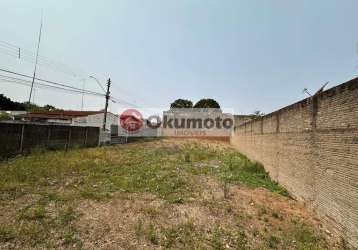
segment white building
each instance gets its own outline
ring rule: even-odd
[[[76,117],[72,119],[72,123],[71,124],[75,126],[87,126],[102,127],[103,126],[104,112],[94,114],[90,114],[86,116]],[[107,112],[106,125],[106,130],[110,131],[112,125],[118,125],[119,123],[119,119],[118,115],[116,115],[110,112]]]

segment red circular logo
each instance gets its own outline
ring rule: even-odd
[[[138,130],[142,127],[143,123],[143,121],[142,114],[138,111],[135,109],[126,109],[120,116],[120,123],[121,127],[130,132],[134,132]]]

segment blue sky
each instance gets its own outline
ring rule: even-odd
[[[81,87],[84,80],[87,89],[100,91],[95,82],[87,77],[94,74],[102,82],[110,76],[113,82],[112,95],[137,105],[148,107],[166,107],[177,98],[186,98],[195,101],[205,97],[217,99],[222,107],[233,108],[236,113],[250,113],[256,110],[269,112],[304,98],[303,89],[308,88],[312,93],[329,80],[329,87],[358,76],[358,42],[357,17],[358,1],[353,0],[335,1],[329,0],[303,1],[269,0],[224,0],[220,1],[206,0],[106,0],[100,1],[78,0],[45,1],[39,0],[0,0],[1,15],[0,24],[1,40],[35,52],[40,19],[42,9],[44,14],[43,33],[40,54],[71,69],[76,76],[61,72],[62,67],[40,65],[38,73],[40,77]],[[35,89],[35,103],[49,104],[68,109],[81,109],[81,96],[51,90]],[[27,74],[32,74],[33,64],[8,55],[5,46],[0,47],[0,68],[8,69]],[[0,81],[0,92],[19,101],[27,100],[30,88]],[[94,110],[104,108],[102,98],[87,96],[84,101],[85,109]],[[114,113],[122,105],[111,103],[111,109]]]

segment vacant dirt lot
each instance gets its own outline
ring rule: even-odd
[[[320,230],[320,224],[302,204],[291,199],[284,188],[270,180],[261,165],[250,161],[224,143],[174,139],[169,140],[143,141],[124,145],[90,149],[81,149],[69,151],[44,152],[38,151],[27,157],[19,157],[0,164],[0,249],[54,248],[59,249],[329,249],[344,249],[344,243],[338,241]]]

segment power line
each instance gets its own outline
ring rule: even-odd
[[[75,70],[68,66],[60,62],[57,62],[47,57],[40,55],[38,57],[38,63],[41,65],[48,67],[53,70],[56,71],[69,75],[72,77],[82,77],[86,76],[86,78],[89,74],[81,70]],[[18,58],[18,59],[33,63],[36,59],[36,53],[32,51],[27,49],[21,48],[18,46],[4,41],[0,41],[0,49],[5,50],[1,52],[14,57]]]
[[[54,65],[40,62],[42,61],[39,61],[39,66],[45,66],[49,69],[55,72],[59,72],[69,76],[72,77],[77,78],[78,76],[74,73],[68,72],[64,69],[62,69],[58,66],[53,64]],[[36,61],[32,58],[27,56],[22,53],[21,58],[18,60],[22,60],[32,64]],[[18,58],[18,54],[15,54],[15,52],[6,51],[2,51],[0,50],[1,53],[8,55],[15,58]],[[69,77],[68,79],[70,79]]]
[[[29,56],[27,57],[35,58],[37,53],[30,50],[19,47],[21,46],[14,45],[10,43],[3,41],[0,40],[0,46],[4,47],[4,48],[9,50],[13,50],[14,53],[18,53],[18,49],[20,48],[22,52],[22,54],[26,54]],[[52,64],[56,64],[56,66],[61,65],[63,68],[63,66],[69,69],[71,69],[66,65],[62,63],[58,62],[57,62],[47,57],[40,55],[39,55],[38,59],[43,61],[45,63]],[[73,73],[73,70],[69,70],[72,71]]]
[[[19,55],[19,48],[12,50],[8,48],[3,48],[1,47],[2,45],[0,44],[0,49],[2,49],[1,53],[3,53],[20,59],[31,63],[35,62],[34,54],[24,51],[24,49],[21,49],[20,58]],[[64,68],[64,65],[62,65],[58,63],[52,62],[42,58],[39,55],[38,62],[39,64],[50,68],[55,71],[58,71],[62,73],[70,75],[73,77],[77,76],[75,75],[77,74],[72,71]]]
[[[36,54],[30,50],[22,48],[16,45],[0,40],[0,52],[20,59],[32,63],[36,63]],[[47,67],[52,70],[57,71],[72,77],[80,77],[80,75],[88,77],[84,72],[76,72],[65,64],[54,61],[49,58],[44,56],[38,55],[37,59],[39,64]],[[51,81],[35,77],[34,80],[37,80],[35,84],[39,84],[38,80],[39,81],[55,85],[60,88],[62,87],[67,91],[73,90],[77,93],[83,93],[91,95],[104,96],[104,94],[93,91],[78,88],[65,84],[58,82]],[[128,105],[133,107],[140,108],[138,105],[124,100],[121,98],[110,96],[109,98],[112,102],[124,104]],[[31,76],[19,73],[4,69],[0,69],[2,71],[10,74],[14,74],[21,77],[32,78]],[[104,88],[100,83],[96,77],[90,76],[90,78],[94,78],[102,91],[106,92]],[[47,88],[55,86],[46,85]],[[20,78],[16,80],[21,80]]]
[[[78,93],[82,93],[100,96],[104,97],[105,96],[104,94],[88,90],[86,90],[78,88],[64,84],[56,82],[46,80],[37,78],[34,80],[41,81],[70,89],[75,91]],[[110,96],[110,98],[112,101],[120,103],[129,105],[130,106],[139,108],[141,107],[136,104],[134,104],[130,102],[126,101],[121,98]],[[0,71],[11,74],[28,78],[31,78],[31,76],[3,69],[0,68]],[[21,80],[23,79],[18,79]]]
[[[22,61],[24,61],[28,63],[33,64],[35,63],[35,59],[34,59],[29,56],[28,56],[22,52],[21,51],[21,56],[19,59],[19,52],[12,51],[6,50],[2,50],[4,49],[0,47],[0,52],[7,55]],[[50,70],[55,72],[59,72],[71,77],[72,78],[68,78],[69,81],[73,81],[73,79],[78,79],[76,74],[72,73],[69,72],[63,69],[56,65],[52,65],[50,64],[44,63],[40,60],[39,59],[38,65],[42,67],[43,66],[47,67]]]
[[[93,93],[92,91],[81,89],[74,88],[71,86],[66,85],[62,84],[58,86],[56,86],[40,82],[39,83],[37,79],[36,84],[37,88],[50,89],[55,89],[67,92],[73,92],[71,93],[90,95],[102,97],[106,96],[103,94],[97,93]],[[31,87],[31,82],[32,81],[19,78],[0,74],[0,80],[2,80],[6,82],[12,83],[24,86]],[[138,108],[144,108],[120,98],[112,96],[109,96],[109,100],[113,101],[113,102],[127,105],[131,107]],[[21,74],[1,69],[0,70],[5,72],[8,73],[10,72],[15,74],[16,75],[25,76],[29,78],[32,76],[28,76]]]
[[[5,50],[7,51],[1,51],[2,54],[4,54],[14,57],[18,58],[18,53],[15,54],[15,52],[9,51]],[[0,48],[0,49],[4,49],[2,48]]]
[[[2,43],[2,46],[6,46],[10,48],[16,48],[16,49],[20,47],[15,45],[14,45],[10,43],[4,41],[0,41],[0,47]]]
[[[49,67],[56,67],[52,69],[70,75],[73,77],[88,77],[89,75],[93,75],[79,68],[74,68],[67,65],[61,62],[56,61],[48,57],[41,55],[39,55],[39,64],[42,64]],[[8,49],[12,50],[12,52],[16,54],[12,56],[17,57],[18,57],[19,51],[20,48],[21,50],[21,58],[19,59],[23,59],[23,58],[26,53],[28,58],[32,59],[33,63],[36,53],[28,49],[23,48],[15,44],[9,43],[10,42],[0,40],[0,47],[4,46]],[[102,75],[101,74],[99,78],[97,73],[96,75],[97,79],[100,78],[101,82],[105,82],[106,81],[104,76]],[[61,70],[58,69],[61,68]]]
[[[69,76],[67,81],[73,81],[74,79],[79,80],[83,80],[83,79],[88,77],[85,73],[81,72],[81,73],[76,72],[64,64],[53,61],[52,61],[46,57],[40,56],[39,55],[38,61],[38,65],[40,66],[44,66],[50,70],[54,71],[55,72],[59,72],[67,76]],[[24,61],[32,64],[36,62],[36,61],[32,52],[28,50],[25,49],[15,48],[15,45],[13,46],[14,48],[2,47],[1,40],[0,42],[0,53],[5,54],[12,57],[22,61]],[[105,93],[105,91],[102,85],[98,82],[98,78],[96,76],[96,82],[103,92]],[[95,78],[92,76],[90,76],[90,78]]]
[[[79,73],[75,71],[66,65],[62,63],[57,62],[47,57],[39,55],[38,60],[38,64],[47,67],[53,71],[57,71],[72,77],[82,77],[78,80],[83,80],[83,78],[88,76],[83,72]],[[15,58],[19,58],[19,46],[5,41],[0,41],[0,52],[4,53]],[[26,61],[30,63],[35,63],[35,53],[27,49],[21,48],[21,55],[20,60]],[[90,75],[89,77],[94,79],[103,92],[105,93],[106,91],[103,86],[99,81],[97,76]],[[131,106],[138,107],[138,105],[131,103],[127,101],[122,100],[116,99],[118,100],[110,99],[116,102],[125,103]],[[127,92],[131,97],[132,95],[126,90],[121,88],[121,92]],[[5,48],[1,48],[1,46],[5,46]],[[100,77],[101,81],[105,81]]]
[[[44,82],[52,84],[59,86],[68,88],[79,91],[85,91],[79,88],[68,85],[61,83],[56,82],[42,79],[38,78],[35,77],[35,80]],[[16,75],[28,78],[32,78],[31,76],[19,73],[14,72],[9,70],[1,69],[0,67],[0,71],[7,73]],[[86,92],[94,95],[105,96],[104,94],[88,90],[86,90]]]
[[[139,106],[130,102],[126,101],[121,98],[117,98],[117,97],[110,96],[110,100],[111,100],[116,103],[126,104],[133,107],[137,108],[141,108]]]
[[[9,82],[18,83],[25,86],[31,86],[32,81],[20,79],[18,78],[10,77],[2,75],[0,75],[0,79],[5,80],[3,81]],[[59,89],[82,94],[82,92],[74,90],[64,88],[50,85],[37,82],[35,83],[38,85],[43,86],[45,87]]]
[[[93,76],[89,76],[89,78],[91,78],[95,80],[96,82],[100,87],[103,91],[105,94],[106,92],[106,91],[102,85],[97,78]]]
[[[14,77],[7,76],[3,75],[0,75],[0,80],[2,80],[6,82],[9,82],[19,84],[25,86],[31,86],[31,81],[18,78]],[[54,88],[59,90],[63,90],[68,92],[72,92],[80,94],[92,95],[94,94],[88,93],[85,91],[72,90],[72,89],[65,88],[51,85],[38,82],[36,82],[37,85],[49,89]],[[96,94],[95,96],[97,96]]]

